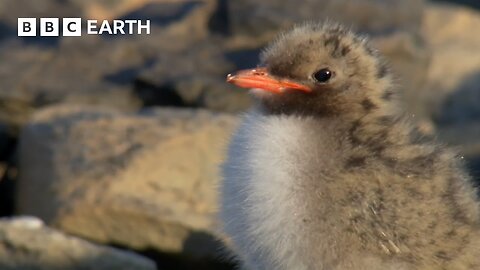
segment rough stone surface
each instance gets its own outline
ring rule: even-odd
[[[448,2],[466,6],[478,9],[479,11],[480,9],[480,2],[476,0],[432,0],[435,2]]]
[[[162,12],[158,12],[154,19],[158,19],[159,15],[165,15],[161,17],[172,17],[178,14],[179,10],[175,8],[180,6],[179,4],[191,3],[195,2],[198,3],[207,2],[207,0],[198,0],[194,1],[184,0],[70,0],[75,6],[79,7],[86,18],[97,19],[102,20],[106,19],[108,20],[122,17],[132,12],[135,12],[143,8],[150,8],[153,6],[162,6],[162,9],[157,11],[164,11]]]
[[[16,35],[17,18],[24,17],[60,17],[58,18],[67,17],[79,17],[79,9],[74,6],[70,1],[63,1],[41,0],[36,1],[22,0],[4,0],[0,2],[0,16],[2,24],[9,29],[12,29],[13,33],[11,33]]]
[[[151,102],[155,105],[169,105],[199,107],[206,108],[217,111],[232,112],[237,112],[247,109],[251,104],[250,99],[245,90],[234,87],[225,83],[225,78],[228,73],[236,70],[236,66],[224,56],[225,50],[221,39],[198,42],[194,47],[190,47],[175,53],[166,53],[159,55],[157,62],[150,68],[145,69],[140,75],[137,82],[143,82],[149,86],[141,85],[136,90],[141,99]],[[169,104],[161,104],[167,100],[166,96],[170,96],[174,101]]]
[[[290,27],[296,23],[300,23],[307,20],[316,20],[329,19],[353,26],[358,30],[369,32],[381,32],[396,29],[416,30],[420,24],[422,16],[424,1],[420,0],[394,1],[396,0],[363,0],[359,1],[339,0],[318,1],[310,0],[300,2],[293,0],[281,0],[265,1],[245,0],[243,1],[228,1],[229,17],[232,33],[237,33],[251,35],[260,35],[267,34]]]
[[[211,233],[215,226],[213,216],[216,206],[215,184],[218,179],[218,168],[223,156],[223,149],[229,135],[236,123],[236,117],[216,114],[201,110],[163,109],[154,110],[138,115],[123,115],[111,111],[65,107],[54,107],[38,113],[22,132],[20,140],[20,174],[18,186],[18,213],[39,216],[49,224],[70,233],[101,242],[114,243],[141,250],[151,248],[165,252],[178,253],[194,256],[215,256],[218,247]]]
[[[3,83],[0,87],[0,100],[9,105],[1,110],[4,120],[20,124],[26,120],[33,109],[54,103],[65,102],[84,104],[102,104],[109,107],[121,108],[127,110],[138,108],[128,88],[112,84],[107,81],[102,80],[102,74],[108,74],[112,69],[119,68],[126,64],[135,65],[134,61],[126,61],[122,63],[122,53],[128,53],[124,47],[112,46],[98,39],[93,38],[86,40],[77,40],[75,44],[66,42],[57,49],[48,49],[35,46],[16,46],[17,42],[9,44],[0,52],[0,56],[3,60],[0,64],[0,79]]]
[[[480,12],[454,5],[431,4],[426,10],[423,29],[432,51],[432,62],[428,71],[427,84],[424,90],[417,94],[424,114],[429,116],[434,121],[439,139],[448,144],[456,147],[464,158],[471,172],[480,185],[480,62],[480,36],[474,33],[480,25]]]
[[[121,19],[151,19],[151,35],[110,36],[105,37],[86,35],[79,37],[45,38],[4,38],[4,42],[0,43],[0,81],[0,103],[6,103],[0,109],[0,121],[17,127],[23,124],[34,110],[51,104],[63,103],[82,104],[96,104],[128,111],[136,110],[149,101],[144,100],[135,93],[134,82],[143,71],[160,65],[164,66],[167,60],[170,68],[180,72],[186,65],[177,65],[169,55],[179,55],[200,40],[206,40],[209,15],[214,7],[214,2],[207,0],[197,1],[137,1]],[[114,5],[113,1],[101,1],[96,4],[92,1],[51,1],[41,0],[39,4],[27,2],[23,8],[18,2],[8,0],[0,4],[0,14],[4,13],[9,16],[0,17],[0,28],[16,30],[16,17],[65,17],[79,8],[80,3],[86,7],[98,5]],[[199,53],[198,59],[205,59],[201,51],[192,51],[189,56]],[[220,65],[221,71],[228,72],[224,65]],[[209,75],[218,77],[218,71]],[[170,76],[168,80],[179,79]],[[203,74],[211,72],[208,68]],[[189,60],[184,56],[183,62]],[[125,3],[129,1],[115,1]]]
[[[110,270],[129,270],[133,269],[144,270],[151,270],[156,269],[155,265],[152,261],[133,253],[94,244],[81,239],[70,236],[45,226],[40,219],[32,217],[17,217],[10,219],[0,219],[0,269],[10,270],[94,270],[99,269]]]
[[[60,18],[69,17],[81,17],[89,19],[108,20],[119,18],[135,13],[139,15],[147,9],[156,10],[156,14],[152,14],[148,19],[152,19],[154,23],[171,23],[166,19],[168,18],[172,21],[179,21],[181,15],[185,15],[192,3],[196,3],[201,4],[205,3],[214,9],[214,2],[211,0],[64,0],[60,1],[56,0],[39,0],[35,1],[23,0],[4,0],[0,2],[0,17],[3,25],[10,29],[16,30],[17,18],[22,17],[56,17]],[[134,19],[143,19],[143,17],[138,17]]]
[[[425,109],[430,109],[429,113],[439,121],[444,123],[460,121],[464,122],[470,119],[479,119],[480,113],[478,104],[480,89],[480,35],[474,33],[480,24],[480,12],[458,6],[437,4],[431,5],[426,11],[423,29],[432,51],[432,62],[427,76],[428,81],[427,90],[422,98],[426,101]]]

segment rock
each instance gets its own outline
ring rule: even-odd
[[[28,80],[29,78],[31,63],[37,61],[44,62],[48,55],[37,48],[23,48],[23,50],[14,50],[16,44],[10,44],[0,47],[0,53],[2,60],[0,63],[0,79],[2,83],[0,86],[0,102],[5,105],[0,108],[0,120],[2,123],[19,125],[27,120],[29,115],[32,110],[32,100],[26,93],[26,89],[22,87],[22,83]]]
[[[436,127],[438,137],[441,141],[458,149],[460,153],[465,159],[472,175],[480,184],[480,65],[480,36],[474,34],[480,23],[480,12],[458,6],[441,4],[430,4],[426,10],[423,29],[432,51],[432,62],[428,71],[428,82],[425,90],[419,93],[418,98],[423,105],[425,112],[433,121]]]
[[[140,269],[151,270],[156,269],[155,265],[152,261],[133,253],[109,247],[97,245],[78,238],[73,237],[47,227],[39,219],[32,217],[18,217],[6,219],[4,218],[0,219],[0,269],[45,270],[73,270],[102,269],[121,270]]]
[[[60,103],[83,104],[93,104],[116,108],[125,111],[133,111],[149,102],[136,95],[133,86],[140,75],[147,71],[154,72],[158,70],[160,78],[165,78],[169,81],[176,80],[173,76],[178,74],[162,73],[166,61],[173,61],[169,55],[182,55],[186,51],[191,51],[188,57],[199,53],[198,60],[205,61],[203,66],[195,62],[195,71],[188,67],[188,58],[184,57],[183,62],[176,70],[187,68],[190,73],[183,71],[180,75],[188,74],[201,70],[204,74],[209,73],[218,77],[219,71],[227,73],[226,64],[213,60],[210,66],[206,65],[205,49],[195,49],[199,40],[204,40],[208,34],[207,27],[209,16],[215,6],[212,0],[186,1],[100,1],[69,1],[64,2],[42,0],[46,6],[51,6],[63,10],[58,6],[74,6],[73,10],[86,9],[92,5],[113,5],[120,2],[126,5],[133,5],[139,8],[125,14],[123,19],[151,19],[151,35],[103,37],[84,35],[80,37],[46,38],[24,38],[21,43],[19,39],[8,39],[0,45],[0,79],[3,83],[0,87],[0,101],[8,105],[0,109],[0,120],[18,128],[28,119],[32,111],[47,105]],[[31,16],[44,14],[45,10],[34,3],[25,4],[25,10],[33,10]],[[0,5],[12,9],[12,14],[22,13],[12,1],[7,0]],[[3,21],[9,24],[8,17],[0,18],[0,29]],[[56,9],[52,7],[52,14],[56,14]]]
[[[7,125],[0,122],[0,217],[9,215],[13,214],[13,198],[15,193],[14,186],[15,176],[14,172],[16,167],[11,163],[14,163],[15,156],[16,140],[12,137],[12,132]]]
[[[137,17],[132,19],[152,19],[152,23],[165,22],[165,18],[170,18],[177,21],[185,19],[181,15],[187,15],[191,8],[196,5],[200,5],[209,6],[206,10],[201,12],[206,23],[208,18],[207,14],[211,13],[215,6],[215,2],[211,0],[122,0],[67,0],[63,1],[53,0],[40,0],[33,2],[26,0],[3,0],[0,4],[0,17],[2,22],[6,25],[16,30],[17,18],[22,17],[56,17],[60,18],[69,17],[81,17],[86,19],[109,20],[121,18],[135,12]],[[150,14],[147,18],[141,15],[151,9],[156,10],[156,14]]]
[[[34,17],[38,18],[43,17],[55,17],[59,18],[68,17],[77,17],[81,16],[78,8],[69,1],[40,0],[34,2],[27,0],[2,0],[0,3],[0,21],[11,28],[16,32],[17,26],[17,18],[22,17]]]
[[[243,0],[245,1],[228,1],[229,20],[231,24],[231,32],[234,34],[251,35],[259,36],[272,33],[276,33],[280,30],[288,28],[295,24],[310,20],[322,20],[329,19],[353,26],[358,30],[369,32],[383,32],[387,30],[398,29],[403,29],[409,31],[416,31],[420,24],[422,16],[424,1],[420,0],[397,1],[393,0],[384,1],[380,0],[364,0],[360,1],[338,0],[320,1],[310,0],[299,2],[294,0],[284,1],[279,0],[267,1]]]
[[[85,17],[88,18],[100,20],[109,20],[119,18],[128,13],[139,9],[153,3],[158,2],[162,4],[169,4],[170,1],[160,0],[97,0],[71,0],[75,5],[81,7],[85,14]]]
[[[191,76],[193,77],[178,82],[177,86],[177,90],[184,100],[188,101],[193,106],[207,108],[213,111],[235,113],[241,112],[246,110],[252,105],[252,100],[245,89],[240,89],[237,87],[227,84],[224,79],[211,78],[207,77]]]
[[[21,133],[19,154],[20,158],[19,164],[21,173],[19,178],[17,207],[18,213],[39,216],[49,224],[64,231],[103,243],[115,243],[137,249],[149,249],[201,258],[215,255],[218,247],[213,231],[215,224],[213,216],[216,206],[216,194],[214,186],[218,180],[218,166],[223,157],[223,149],[229,135],[236,124],[236,117],[199,110],[183,109],[156,109],[136,115],[127,115],[103,109],[70,107],[49,108],[38,112]]]
[[[163,32],[171,32],[175,35],[182,35],[187,39],[195,37],[206,37],[208,34],[208,21],[215,8],[216,4],[214,0],[119,0],[103,0],[99,1],[95,0],[69,0],[82,10],[85,18],[101,20],[121,19],[144,20],[150,20],[151,26],[151,35],[156,42],[156,45],[162,47],[163,44],[170,44],[176,46],[182,46],[182,43],[174,43],[174,41],[168,39],[160,40],[155,37]],[[150,38],[143,34],[142,38]]]
[[[108,43],[96,40],[88,42],[77,41],[75,46],[62,45],[59,50],[22,45],[15,42],[5,44],[0,53],[2,60],[0,64],[0,79],[3,83],[0,87],[0,101],[5,104],[0,110],[0,120],[10,125],[18,127],[28,119],[32,111],[37,108],[52,104],[63,102],[78,104],[102,104],[108,107],[112,107],[128,111],[135,110],[140,106],[140,102],[133,97],[131,89],[126,86],[118,85],[107,81],[102,77],[116,68],[124,68],[115,58],[115,54],[119,51],[118,45],[108,47]],[[133,65],[132,60],[126,63]]]
[[[458,124],[459,123],[468,124],[472,122],[480,122],[480,108],[479,104],[480,100],[480,69],[477,73],[465,76],[456,91],[447,95],[442,103],[439,111],[436,111],[435,118],[436,122],[440,125]]]
[[[472,7],[478,9],[480,9],[480,2],[476,0],[433,0],[436,2],[447,2],[464,5]]]
[[[145,84],[137,84],[136,93],[141,96],[144,103],[154,101],[152,105],[163,105],[186,106],[206,108],[217,111],[230,112],[236,112],[243,111],[251,105],[251,101],[246,91],[231,86],[224,82],[226,75],[236,69],[234,65],[226,59],[221,41],[211,40],[205,40],[191,47],[187,48],[176,53],[164,53],[158,56],[157,61],[153,67],[145,69],[140,75],[138,79]],[[174,96],[175,101],[168,104],[162,103],[168,100],[167,96]]]
[[[214,77],[226,76],[226,73],[234,67],[223,57],[223,49],[214,41],[203,40],[195,44],[195,46],[187,47],[174,53],[168,52],[158,54],[156,63],[152,68],[145,70],[139,77],[140,79],[148,81],[157,85],[162,85],[169,81],[180,81],[191,76],[200,76],[204,75]]]
[[[14,211],[15,191],[16,169],[14,166],[10,166],[5,162],[0,162],[0,217],[9,216],[13,215]]]
[[[453,123],[459,121],[465,122],[469,119],[477,119],[480,114],[478,110],[478,104],[480,88],[480,36],[466,30],[474,31],[480,24],[480,12],[457,6],[449,5],[431,4],[426,11],[423,29],[432,51],[432,62],[428,74],[428,82],[427,89],[421,97],[426,103],[424,107],[429,109],[428,113],[438,121],[445,123]]]
[[[8,25],[2,22],[0,22],[0,42],[7,38],[12,38],[16,36],[14,29]]]

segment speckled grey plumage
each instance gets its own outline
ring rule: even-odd
[[[357,269],[361,270],[374,269],[480,269],[480,206],[475,191],[463,168],[461,160],[455,153],[419,135],[399,106],[389,68],[365,38],[359,37],[340,26],[326,23],[301,25],[282,35],[265,50],[262,57],[263,63],[273,75],[290,79],[311,86],[315,91],[307,94],[288,90],[281,94],[271,94],[258,90],[252,91],[258,102],[257,106],[245,115],[244,120],[232,140],[227,159],[223,167],[224,179],[221,186],[221,205],[220,215],[225,233],[231,237],[235,252],[245,269]],[[329,67],[335,74],[327,84],[314,83],[311,76],[317,69]]]

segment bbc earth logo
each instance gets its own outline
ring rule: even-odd
[[[37,18],[18,18],[18,36],[24,37],[41,36],[49,37],[56,36],[82,36],[83,32],[89,35],[133,35],[150,34],[150,20],[115,20],[111,21],[105,20],[101,21],[95,20],[86,20],[86,24],[82,24],[82,18],[62,18],[62,25],[59,18],[40,18],[38,21]],[[39,23],[39,27],[37,27],[37,22]],[[81,29],[86,26],[86,29]]]

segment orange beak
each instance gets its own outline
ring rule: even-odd
[[[297,90],[305,92],[311,92],[312,90],[307,86],[291,81],[284,79],[277,79],[269,74],[266,68],[254,68],[256,69],[244,70],[240,71],[234,74],[228,74],[227,78],[227,82],[243,88],[258,88],[269,92],[276,93],[282,93],[286,89],[290,89]]]

